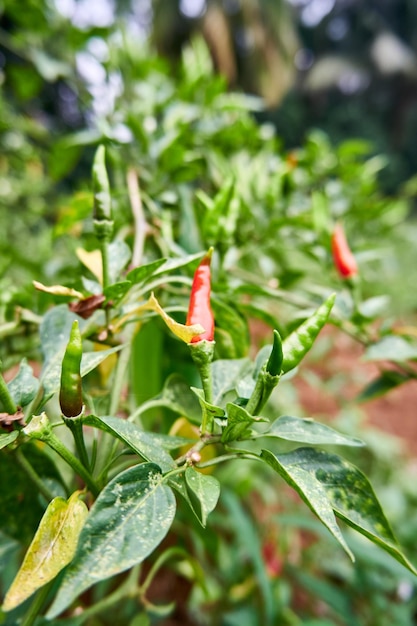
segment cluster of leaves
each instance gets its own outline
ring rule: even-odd
[[[399,281],[395,255],[388,245],[397,237],[400,245],[412,251],[412,224],[400,231],[408,212],[404,200],[383,198],[378,191],[377,176],[382,160],[367,157],[367,145],[349,141],[335,150],[321,133],[312,133],[301,149],[285,155],[270,126],[257,126],[249,112],[261,106],[259,100],[226,93],[224,81],[214,75],[206,48],[198,41],[186,49],[176,74],[126,31],[122,47],[118,38],[101,39],[103,32],[93,31],[107,51],[100,63],[108,85],[118,81],[118,94],[88,129],[61,138],[51,153],[56,178],[73,175],[76,159],[86,160],[96,142],[106,143],[112,181],[115,237],[105,248],[109,282],[103,280],[103,254],[95,236],[91,191],[82,185],[64,201],[57,199],[56,243],[65,244],[65,253],[57,248],[47,276],[41,266],[32,277],[49,283],[64,282],[64,287],[41,288],[34,313],[26,297],[17,311],[3,289],[2,355],[8,365],[20,362],[20,370],[5,391],[22,411],[2,417],[9,431],[1,435],[3,475],[10,477],[1,494],[5,516],[3,543],[5,588],[9,587],[17,570],[16,553],[28,545],[43,518],[6,603],[8,618],[32,623],[44,603],[58,594],[49,615],[57,615],[94,583],[98,604],[83,596],[84,612],[61,622],[80,625],[105,611],[125,611],[118,621],[136,625],[134,595],[154,617],[172,611],[172,606],[153,606],[148,596],[152,580],[167,560],[176,559],[178,572],[192,584],[191,604],[202,617],[208,603],[212,614],[230,611],[226,623],[239,621],[240,610],[253,621],[298,623],[288,607],[289,582],[313,589],[317,576],[308,580],[295,566],[280,584],[267,578],[267,526],[275,548],[279,544],[274,532],[292,506],[285,482],[297,492],[350,555],[353,540],[343,537],[334,515],[372,540],[414,571],[399,549],[366,477],[356,467],[333,452],[333,445],[358,446],[360,442],[316,422],[275,412],[273,403],[253,415],[247,408],[272,347],[263,347],[254,361],[247,358],[251,342],[247,320],[255,317],[284,336],[284,358],[321,301],[338,291],[331,321],[364,342],[369,359],[397,364],[362,392],[367,399],[415,378],[416,347],[409,333],[394,334],[388,322],[378,330],[373,323],[390,306],[385,292]],[[162,320],[181,334],[193,270],[207,247],[215,246],[212,304],[216,320],[216,353],[212,366],[213,396],[210,401],[203,395],[186,346],[165,329]],[[78,421],[86,440],[86,455],[77,447],[75,456],[56,402],[64,351],[74,318],[79,320],[84,348],[81,370],[86,411]],[[360,267],[362,293],[341,283],[332,266],[329,241],[335,221],[344,218]],[[25,171],[37,154],[26,140],[18,161],[24,186],[21,194],[31,218],[47,215],[48,184],[38,189]],[[281,506],[276,528],[261,523],[268,499],[261,503],[257,524],[235,491],[250,500],[257,487]],[[199,436],[202,414],[211,416],[216,430],[206,441]],[[321,587],[318,594],[332,607],[340,608],[344,599]],[[287,547],[278,558],[291,562],[290,542],[298,542],[296,532],[290,532]],[[83,50],[92,34],[84,32],[74,43],[74,49]],[[22,601],[48,581],[55,581],[41,588],[30,607]],[[270,486],[272,471],[284,478],[280,488]],[[283,374],[280,389],[291,388],[290,372]],[[307,567],[319,575],[318,556]],[[88,495],[78,493],[80,478],[88,487]],[[294,526],[311,524],[311,518],[299,517]],[[61,18],[60,29],[78,33]],[[12,239],[28,243],[20,229]],[[53,231],[41,230],[49,246]],[[22,356],[33,358],[36,375]],[[238,558],[241,568],[224,567]],[[169,536],[174,536],[177,548],[169,547]],[[253,594],[261,600],[252,611]],[[71,312],[61,299],[71,299]],[[331,453],[316,447],[330,444]],[[9,250],[9,263],[17,259]],[[56,549],[50,554],[51,536]],[[46,246],[39,251],[48,258]]]

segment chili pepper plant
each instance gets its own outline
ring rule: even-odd
[[[285,337],[276,329],[270,332],[270,341],[254,354],[224,359],[224,346],[233,341],[237,331],[224,313],[216,320],[225,284],[220,269],[226,250],[216,247],[186,255],[179,247],[167,257],[147,257],[146,248],[127,245],[115,227],[117,209],[113,209],[103,146],[98,146],[93,165],[93,208],[91,223],[97,249],[78,253],[85,267],[82,288],[34,283],[37,290],[51,298],[53,305],[37,320],[43,367],[36,372],[24,358],[17,374],[8,384],[0,375],[2,463],[10,506],[1,514],[6,532],[27,548],[17,573],[11,579],[2,606],[3,618],[21,624],[86,624],[104,612],[130,605],[144,621],[172,613],[174,605],[156,604],[148,597],[152,582],[167,562],[179,561],[188,580],[201,591],[202,603],[210,603],[211,592],[200,563],[202,551],[209,551],[213,533],[210,526],[218,508],[234,510],[234,522],[243,503],[230,491],[230,477],[256,472],[277,492],[293,490],[327,531],[335,556],[356,559],[344,530],[347,525],[368,539],[415,575],[415,567],[402,552],[366,474],[339,453],[340,448],[361,448],[363,441],[308,418],[272,413],[267,402],[285,388],[327,322],[337,321],[336,296],[329,288]],[[332,246],[344,279],[356,280],[357,269],[339,226]],[[166,376],[153,397],[146,396],[147,370],[155,367]],[[165,353],[152,343],[152,334],[156,326],[169,347]],[[273,623],[273,603],[270,597],[263,610],[265,623]],[[276,572],[272,550],[264,545],[264,562]],[[119,608],[118,623],[139,623]],[[109,592],[94,602],[94,590],[105,584]],[[264,580],[257,561],[257,577]],[[142,367],[135,369],[140,354]],[[136,229],[136,239],[144,235]]]

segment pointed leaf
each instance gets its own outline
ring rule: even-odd
[[[145,282],[154,275],[159,268],[166,263],[166,259],[162,258],[145,265],[135,268],[128,272],[126,276],[127,280],[134,284],[140,284]]]
[[[88,514],[88,510],[84,502],[79,499],[80,492],[75,492],[68,500],[58,497],[51,501],[42,518],[37,531],[28,549],[21,567],[6,595],[3,606],[3,611],[10,611],[22,603],[36,591],[56,576],[72,559],[75,552],[80,533]]]
[[[252,433],[252,424],[264,421],[268,421],[266,418],[251,416],[244,408],[232,403],[228,403],[226,407],[228,419],[227,420],[227,425],[222,434],[221,441],[225,443],[242,439],[246,439],[250,437]]]
[[[193,337],[197,335],[201,335],[205,330],[204,327],[199,324],[195,324],[187,326],[179,323],[169,316],[160,305],[153,293],[152,293],[149,299],[147,306],[158,314],[169,328],[173,334],[186,343],[190,343]]]
[[[82,418],[84,424],[90,426],[104,430],[120,440],[142,457],[144,459],[158,465],[164,473],[176,467],[175,463],[169,454],[165,451],[161,445],[160,440],[152,438],[151,434],[143,432],[137,425],[122,419],[110,416],[103,416],[87,415]]]
[[[35,288],[40,291],[54,295],[60,296],[73,297],[81,299],[84,298],[84,294],[72,288],[70,288],[60,285],[47,286],[37,281],[32,281]]]
[[[198,472],[194,468],[190,467],[186,469],[185,476],[187,486],[189,490],[195,497],[198,501],[199,516],[202,526],[205,527],[206,525],[208,515],[213,511],[217,504],[220,493],[220,483],[215,477]]]
[[[385,394],[404,383],[410,381],[410,376],[394,370],[387,370],[382,372],[380,376],[369,383],[360,393],[357,399],[360,402],[368,401],[379,397]]]
[[[367,478],[360,470],[345,460],[336,455],[316,450],[312,448],[301,448],[290,453],[277,456],[268,451],[262,451],[262,457],[278,471],[298,492],[310,507],[317,513],[321,506],[329,504],[337,515],[349,525],[385,550],[414,574],[417,574],[417,570],[400,551],[388,522],[385,517],[381,507]],[[333,534],[335,534],[331,528],[325,524]]]
[[[304,456],[302,452],[310,449],[300,449],[292,453],[281,455],[275,455],[271,452],[267,450],[262,450],[261,456],[290,486],[294,488],[304,501],[319,518],[345,550],[353,561],[354,557],[346,543],[336,521],[332,506],[327,498],[326,489],[318,479],[315,473],[319,470],[320,466],[304,466],[303,462]]]
[[[317,422],[310,418],[301,418],[284,415],[273,422],[269,431],[262,434],[261,437],[274,437],[290,441],[312,444],[331,444],[336,445],[359,446],[366,445],[359,439],[344,435],[327,426]]]
[[[394,336],[386,336],[376,343],[368,347],[363,358],[367,360],[389,360],[397,362],[406,361],[410,359],[417,359],[417,346],[412,344],[402,337]]]
[[[172,523],[175,513],[175,499],[172,490],[163,483],[163,477],[158,467],[150,462],[130,468],[121,473],[104,488],[92,508],[80,536],[78,548],[74,558],[65,573],[61,586],[53,604],[47,615],[47,619],[53,619],[64,610],[84,591],[97,582],[124,571],[141,562],[155,549],[164,538]]]
[[[27,363],[26,359],[22,359],[19,370],[15,378],[7,384],[10,393],[14,401],[17,406],[24,407],[30,403],[37,394],[39,387],[39,380],[34,376],[32,367]]]
[[[121,281],[108,286],[103,293],[107,300],[111,300],[116,303],[123,298],[130,289],[132,287],[132,283],[129,281]]]

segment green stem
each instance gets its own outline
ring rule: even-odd
[[[10,415],[14,415],[17,411],[17,407],[14,401],[11,396],[8,388],[0,371],[0,406],[2,406],[5,412],[6,412]],[[1,368],[1,361],[0,366]]]
[[[90,472],[90,463],[85,443],[83,430],[83,426],[82,422],[81,417],[67,418],[64,416],[63,417],[66,426],[71,430],[74,440],[77,452],[80,459],[85,468]]]
[[[16,460],[19,465],[24,471],[33,484],[34,484],[47,501],[50,502],[54,497],[53,493],[45,486],[42,480],[24,456],[20,448],[16,450],[15,456]]]
[[[245,408],[250,415],[258,415],[267,401],[276,385],[278,384],[280,376],[277,375],[273,376],[263,367],[259,373],[256,382],[254,390]]]
[[[88,471],[82,464],[62,443],[55,435],[52,431],[47,434],[43,440],[60,456],[64,459],[83,480],[86,484],[94,496],[97,497],[100,490]]]
[[[248,452],[235,452],[237,453],[232,453],[219,456],[204,462],[196,464],[196,468],[200,469],[206,468],[218,464],[232,460],[240,459],[255,460],[260,460],[260,458],[257,454]]]
[[[48,584],[47,584],[39,590],[34,599],[22,621],[20,626],[32,626],[35,622],[42,609],[51,587],[54,581],[52,581]]]
[[[149,588],[159,569],[163,566],[165,562],[176,556],[183,558],[189,556],[185,550],[177,547],[173,547],[168,549],[163,553],[159,556],[152,566],[139,590],[140,597],[144,598]]]

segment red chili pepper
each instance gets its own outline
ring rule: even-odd
[[[355,259],[349,247],[342,224],[337,224],[333,232],[331,239],[331,244],[334,263],[337,270],[341,276],[346,279],[352,277],[358,273],[358,267]]]
[[[203,258],[194,274],[186,325],[201,324],[206,331],[200,335],[197,335],[192,338],[191,343],[196,343],[203,340],[214,341],[214,319],[210,304],[211,280],[211,274],[210,267],[212,251],[210,249],[208,254]]]

